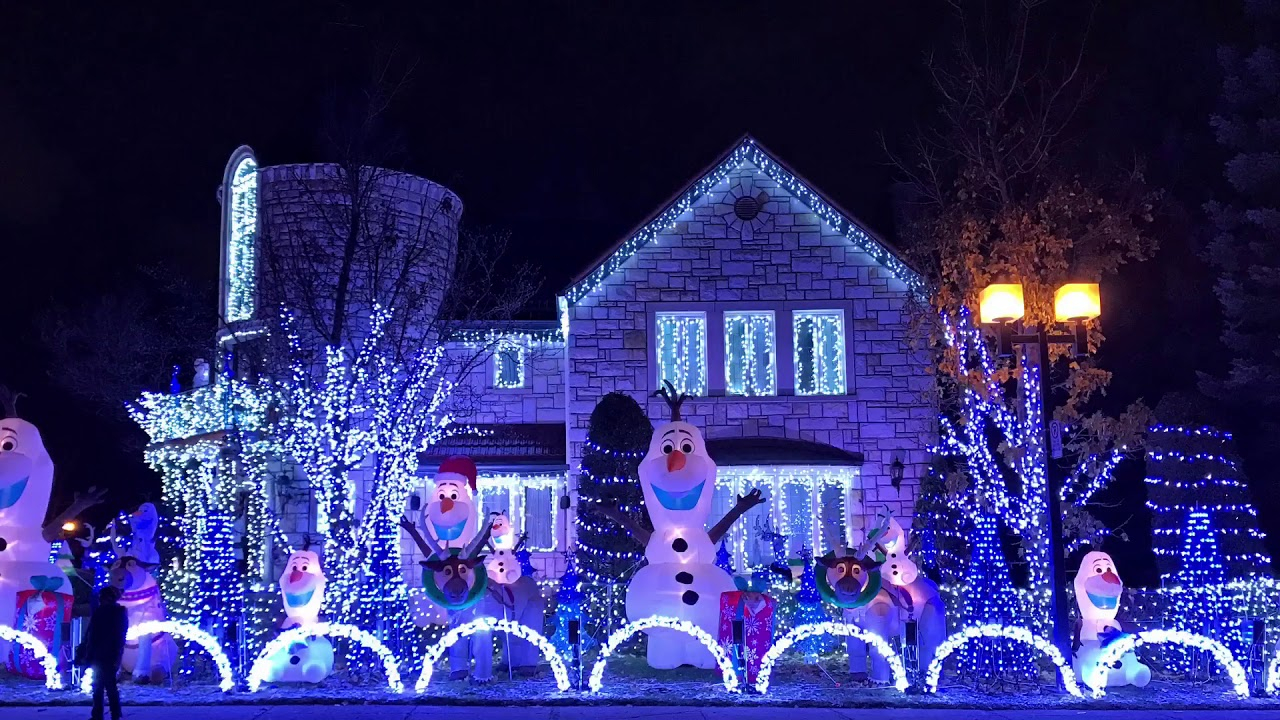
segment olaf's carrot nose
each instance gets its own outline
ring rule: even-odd
[[[455,502],[451,499],[445,498],[441,500],[441,508],[443,512],[449,512],[453,509]]]
[[[667,466],[668,472],[671,472],[682,469],[686,464],[686,455],[679,450],[675,450],[667,456]]]

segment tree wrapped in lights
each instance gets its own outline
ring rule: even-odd
[[[988,515],[975,518],[970,543],[972,551],[961,599],[961,615],[965,625],[1020,625],[1023,612],[1011,581],[1008,565],[1000,540],[998,520]],[[961,652],[961,667],[965,673],[972,673],[981,681],[996,680],[1010,676],[1025,677],[1032,675],[1034,668],[1028,649],[997,638],[976,641],[965,646]]]
[[[1270,574],[1270,559],[1239,459],[1234,452],[1232,435],[1209,427],[1152,426],[1147,456],[1147,506],[1152,512],[1153,547],[1163,584],[1171,594],[1165,611],[1169,628],[1214,636],[1236,652],[1248,651],[1247,633],[1251,631],[1243,588]],[[1192,657],[1188,648],[1172,647],[1167,650],[1169,667],[1184,671],[1191,669]]]
[[[553,617],[553,631],[549,639],[559,653],[566,658],[572,658],[573,654],[569,626],[572,621],[578,621],[579,637],[584,652],[594,644],[592,638],[585,633],[585,620],[583,612],[584,595],[574,556],[568,555],[566,568],[559,581],[559,588],[556,594],[556,607]]]
[[[644,550],[623,527],[601,512],[601,508],[614,508],[642,525],[648,524],[637,466],[646,453],[652,434],[652,424],[638,403],[626,393],[613,392],[600,399],[590,418],[577,489],[577,565],[583,577],[586,599],[586,618],[599,626],[590,628],[592,632],[606,632],[625,624],[624,604],[627,582],[644,559]]]
[[[805,545],[801,551],[803,567],[799,588],[794,597],[795,609],[791,615],[793,627],[831,621],[831,617],[825,607],[818,589],[813,560],[813,552]],[[815,661],[819,655],[831,649],[834,644],[834,638],[829,635],[813,635],[797,642],[796,646],[809,662]]]

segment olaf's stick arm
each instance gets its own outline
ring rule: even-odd
[[[737,520],[752,508],[766,501],[758,488],[753,490],[744,496],[739,496],[738,500],[734,507],[710,530],[709,535],[712,544],[717,544]]]

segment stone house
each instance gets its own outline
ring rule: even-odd
[[[560,320],[486,330],[504,337],[497,350],[464,383],[475,408],[465,419],[491,432],[484,439],[455,439],[424,460],[424,478],[445,454],[466,453],[477,459],[484,509],[510,510],[540,551],[573,548],[573,488],[592,410],[602,396],[615,390],[630,393],[660,422],[668,413],[664,402],[651,396],[665,379],[694,397],[682,410],[687,419],[703,429],[720,472],[713,518],[727,510],[737,495],[759,486],[770,499],[736,526],[730,545],[737,567],[771,562],[772,552],[760,534],[770,527],[788,536],[788,551],[794,555],[802,545],[827,550],[847,532],[857,533],[881,508],[909,517],[935,432],[936,405],[928,355],[912,350],[906,306],[921,289],[919,276],[883,241],[810,186],[749,136],[737,143],[589,267],[559,297]],[[541,552],[536,562],[552,576],[559,570],[559,555]]]

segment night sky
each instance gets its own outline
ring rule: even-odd
[[[158,494],[158,482],[134,451],[121,451],[122,428],[54,386],[35,320],[53,304],[75,306],[115,287],[137,264],[160,260],[212,288],[218,267],[219,208],[214,194],[229,153],[242,143],[253,146],[262,165],[325,160],[317,131],[328,107],[363,86],[374,57],[391,49],[415,69],[389,120],[405,144],[400,168],[446,184],[465,202],[464,223],[510,230],[517,258],[538,261],[546,278],[536,312],[552,318],[555,292],[744,133],[750,133],[872,228],[893,236],[889,189],[896,177],[880,142],[895,146],[935,111],[923,58],[932,49],[945,53],[952,24],[946,3],[938,1],[771,3],[739,1],[684,3],[413,3],[372,12],[357,3],[206,3],[201,11],[169,4],[35,3],[0,10],[0,318],[0,382],[27,393],[24,413],[40,425],[59,469],[58,493],[97,482],[117,487],[122,504]],[[1121,166],[1143,158],[1150,182],[1168,189],[1172,204],[1159,257],[1104,284],[1105,362],[1117,375],[1109,400],[1117,405],[1194,386],[1196,370],[1214,370],[1218,318],[1207,272],[1195,254],[1204,220],[1198,207],[1221,187],[1222,159],[1206,122],[1221,90],[1215,48],[1240,33],[1239,8],[1230,0],[1103,0],[1094,11],[1086,48],[1086,69],[1098,82],[1072,140]],[[1052,18],[1053,35],[1035,50],[1050,55],[1079,41],[1091,4],[1052,0],[1037,10]]]

